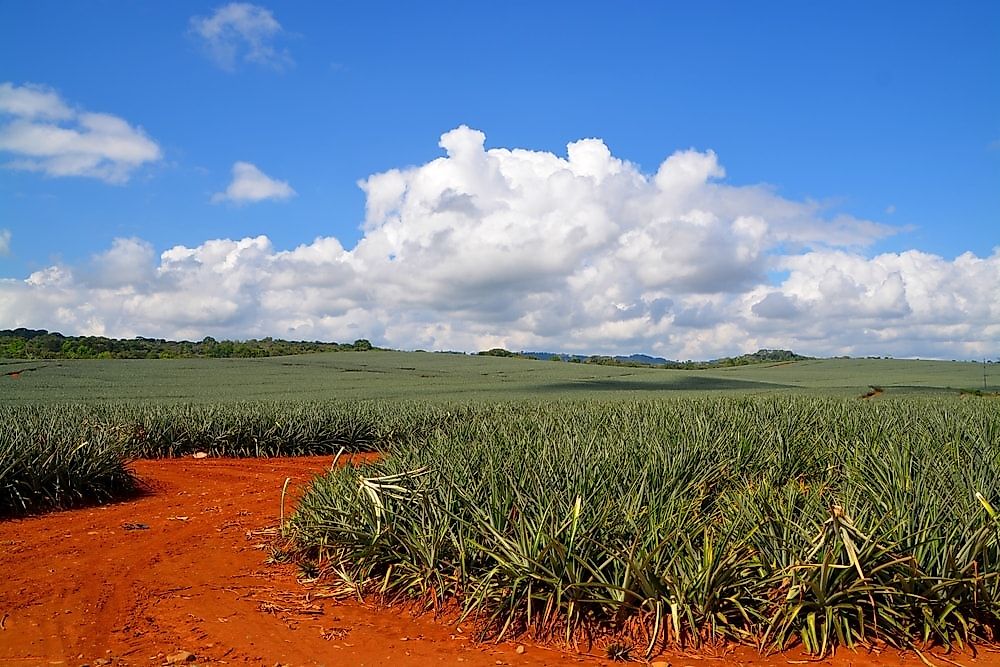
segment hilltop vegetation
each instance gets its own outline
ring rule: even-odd
[[[654,358],[643,355],[632,355],[628,357],[589,357],[586,362],[607,365],[636,367],[641,366],[649,366],[689,370],[695,370],[732,367],[766,363],[777,363],[806,360],[813,358],[794,353],[788,350],[761,349],[757,352],[705,361],[677,361],[665,360],[659,361]]]
[[[248,358],[292,355],[319,352],[344,351],[366,351],[374,348],[368,340],[360,339],[352,343],[340,343],[293,341],[269,338],[234,341],[228,340],[218,341],[209,336],[198,342],[169,340],[140,337],[129,339],[118,339],[99,336],[64,336],[60,333],[33,329],[19,328],[12,330],[0,330],[0,358],[17,359],[147,359],[170,358]]]
[[[565,354],[545,352],[512,352],[502,348],[495,348],[478,352],[479,356],[488,356],[520,358],[550,361],[565,361],[573,363],[584,363],[609,366],[630,367],[654,367],[690,370],[733,367],[763,363],[777,363],[813,359],[788,350],[776,349],[760,349],[756,352],[704,361],[676,361],[644,354],[633,354],[626,356],[586,355]]]

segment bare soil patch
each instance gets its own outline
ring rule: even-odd
[[[28,368],[19,368],[15,370],[3,372],[2,375],[14,380],[20,379],[23,373],[27,372],[36,371],[40,369],[40,367],[32,367]]]
[[[188,651],[195,657],[191,664],[312,665],[457,665],[481,667],[500,665],[611,665],[606,658],[573,654],[529,643],[476,644],[469,629],[403,611],[330,599],[297,582],[295,566],[266,564],[265,534],[277,524],[282,484],[290,477],[288,507],[310,478],[330,465],[332,456],[277,459],[178,459],[134,462],[133,469],[148,487],[148,493],[129,501],[0,522],[0,665],[162,665]],[[804,659],[796,653],[763,658],[743,648],[733,651],[670,655],[657,659],[673,665],[789,665]],[[835,665],[919,665],[915,655],[840,651],[836,658],[817,663]],[[959,664],[1000,665],[997,653],[982,653],[976,661],[967,656],[949,656]]]
[[[884,393],[884,388],[876,386],[872,386],[869,391],[859,397],[863,400],[874,398],[880,396]]]

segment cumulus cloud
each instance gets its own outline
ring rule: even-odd
[[[218,8],[208,17],[195,16],[190,21],[190,32],[198,38],[209,55],[220,68],[231,71],[242,61],[281,70],[294,62],[287,51],[276,46],[276,41],[284,34],[284,29],[269,9],[249,3],[233,2]]]
[[[82,280],[89,288],[126,290],[140,292],[148,288],[154,275],[152,267],[155,259],[155,251],[149,243],[137,238],[118,238],[113,240],[111,248],[92,257],[89,263],[82,267]]]
[[[132,126],[122,118],[106,113],[95,113],[72,108],[62,100],[58,93],[46,87],[30,84],[16,86],[8,82],[0,85],[0,152],[11,156],[4,166],[15,169],[40,172],[49,176],[79,176],[95,178],[114,184],[125,183],[136,169],[161,158],[161,151],[157,143],[148,137],[141,127]]]
[[[7,229],[0,229],[0,256],[6,256],[10,254],[11,231]]]
[[[229,202],[240,204],[257,202],[267,200],[282,200],[290,198],[296,194],[287,182],[270,178],[254,165],[247,162],[239,161],[233,164],[232,172],[233,178],[226,190],[212,195],[212,203]]]
[[[0,318],[17,326],[43,326],[76,332],[197,338],[206,335],[240,337],[269,335],[296,338],[346,340],[364,337],[395,347],[475,350],[493,347],[607,353],[646,351],[672,358],[706,358],[766,347],[786,347],[812,354],[880,354],[972,357],[995,349],[1000,336],[1000,249],[987,258],[966,254],[953,260],[917,251],[869,256],[865,248],[894,231],[891,227],[825,210],[814,202],[785,199],[767,186],[729,184],[717,156],[710,151],[685,150],[669,155],[652,175],[617,157],[597,138],[570,143],[564,155],[522,149],[486,148],[483,133],[463,126],[441,136],[442,156],[422,165],[375,174],[359,183],[367,197],[362,239],[350,250],[330,236],[287,250],[275,248],[267,237],[210,240],[194,247],[178,246],[158,254],[139,239],[122,240],[84,266],[52,266],[21,280],[0,281]]]

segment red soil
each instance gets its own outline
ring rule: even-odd
[[[150,487],[147,495],[125,502],[0,522],[0,665],[162,664],[179,649],[197,655],[196,664],[415,666],[458,663],[472,667],[611,664],[607,659],[565,653],[528,643],[520,654],[515,643],[478,645],[455,625],[395,610],[317,597],[295,580],[295,567],[267,565],[261,530],[276,526],[282,483],[290,476],[292,495],[332,461],[330,457],[262,460],[194,459],[135,462],[134,470]],[[785,654],[764,658],[742,648],[736,653],[695,655],[676,654],[658,658],[676,667],[706,664],[786,665],[799,663],[804,656]],[[886,652],[881,655],[840,651],[835,659],[820,664],[845,665],[920,665],[915,656]],[[997,653],[983,653],[977,661],[965,656],[949,656],[961,664],[1000,665]]]

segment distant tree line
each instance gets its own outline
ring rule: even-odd
[[[345,351],[365,351],[375,349],[368,340],[360,339],[352,343],[335,343],[315,341],[288,341],[269,337],[243,341],[217,340],[208,336],[198,342],[178,341],[140,337],[129,339],[118,339],[99,336],[65,336],[56,332],[19,328],[11,330],[0,330],[0,358],[21,359],[131,359],[208,357],[217,358],[243,358],[293,355],[318,352]]]
[[[757,352],[705,361],[676,361],[646,357],[642,355],[633,355],[633,357],[621,357],[597,355],[585,356],[581,355],[513,352],[502,348],[495,348],[481,351],[477,355],[569,362],[621,367],[648,367],[692,370],[730,367],[766,363],[777,363],[811,359],[788,350],[774,349],[761,349]]]

